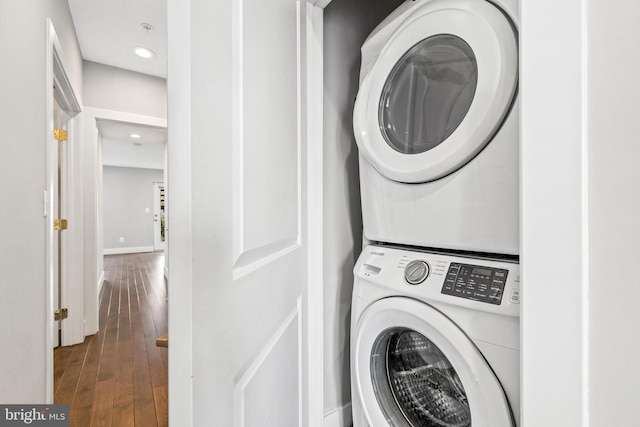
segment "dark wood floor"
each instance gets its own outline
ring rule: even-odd
[[[71,427],[103,426],[124,427],[168,426],[167,405],[167,349],[155,346],[156,339],[167,332],[167,294],[164,276],[164,257],[162,252],[156,253],[105,256],[105,279],[100,306],[100,331],[95,335],[86,338],[84,343],[69,347],[57,348],[54,353],[55,375],[54,383],[55,403],[70,404]]]

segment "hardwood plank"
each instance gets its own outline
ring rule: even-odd
[[[62,404],[71,404],[73,401],[82,369],[84,364],[88,343],[85,339],[85,342],[71,347],[72,351],[65,369],[61,377],[58,381],[59,385],[54,396],[54,402]]]
[[[112,327],[107,327],[101,353],[100,362],[97,380],[99,382],[115,378],[116,367],[117,345],[118,334],[117,323],[117,318]]]
[[[158,415],[158,427],[168,427],[168,413],[166,409],[168,406],[168,386],[166,383],[165,385],[153,388],[154,400],[156,407],[156,412]]]
[[[105,282],[100,296],[99,321],[100,329],[97,334],[86,338],[85,342],[76,346],[59,348],[55,354],[55,402],[70,404],[71,427],[101,426],[126,427],[166,426],[168,422],[167,349],[155,347],[155,339],[167,331],[167,307],[163,257],[162,253],[105,256]]]
[[[115,397],[113,409],[113,421],[112,425],[115,427],[135,426],[134,409],[133,369],[133,359],[130,340],[126,340],[118,341],[118,372],[115,385]]]
[[[89,407],[93,405],[98,367],[100,362],[101,350],[101,343],[103,339],[102,334],[100,333],[87,338],[85,342],[88,342],[89,346],[86,354],[85,363],[78,382],[78,386],[71,407],[71,409]]]
[[[146,340],[147,356],[151,380],[153,388],[167,384],[168,380],[168,370],[161,353],[160,348],[156,344],[156,337],[148,337]]]
[[[111,427],[112,423],[112,413],[115,384],[115,379],[113,378],[108,380],[99,382],[96,384],[95,397],[91,418],[90,427]]]
[[[64,372],[66,368],[73,350],[71,347],[59,347],[54,350],[54,395],[57,391],[60,383]]]
[[[95,399],[95,387],[96,389],[95,376],[94,378],[94,382],[87,384],[86,383],[78,387],[71,408],[72,410],[79,409],[86,409],[91,410]]]
[[[133,374],[134,395],[135,417],[135,423],[136,427],[157,427],[157,422],[156,411],[146,351],[134,351]]]
[[[88,406],[82,407],[70,407],[70,427],[85,427],[90,425],[92,412],[92,405]]]

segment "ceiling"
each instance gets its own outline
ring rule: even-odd
[[[82,55],[86,60],[162,78],[166,78],[167,59],[167,0],[68,0]],[[167,139],[167,129],[114,121],[102,120],[98,122],[98,130],[102,138],[103,146],[103,164],[109,166],[134,167],[160,169],[164,169],[164,146]],[[156,54],[151,58],[145,59],[138,56],[133,52],[133,47],[146,47]],[[129,135],[133,133],[139,134],[140,138],[134,139]]]
[[[99,132],[102,138],[102,157],[103,165],[108,166],[130,167],[156,169],[164,169],[165,145],[167,138],[167,128],[162,128],[131,123],[106,120],[99,120],[97,124]],[[137,134],[140,138],[133,138],[130,134]]]
[[[91,61],[155,76],[166,78],[167,58],[167,0],[68,0],[82,55],[85,60]],[[138,46],[150,49],[156,54],[153,58],[143,59],[134,53],[133,48]],[[146,29],[150,25],[152,29]]]
[[[100,119],[97,124],[98,129],[102,137],[112,140],[124,140],[132,143],[136,142],[138,143],[162,145],[167,141],[167,132],[166,128],[157,127],[132,123]],[[141,138],[131,138],[132,133],[138,134]]]

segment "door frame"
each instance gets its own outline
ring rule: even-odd
[[[43,215],[45,219],[46,306],[45,311],[46,347],[46,402],[53,402],[53,383],[54,371],[53,348],[57,324],[54,320],[54,279],[53,274],[54,250],[54,237],[53,186],[58,172],[57,157],[54,152],[54,84],[61,95],[60,106],[69,113],[67,148],[68,158],[67,167],[67,190],[64,201],[68,215],[69,228],[65,230],[67,243],[63,248],[61,268],[66,279],[61,284],[61,302],[69,311],[69,317],[61,324],[62,334],[62,345],[71,345],[81,333],[84,315],[82,300],[78,293],[82,289],[83,275],[83,264],[82,237],[83,229],[82,206],[82,182],[79,178],[82,170],[81,117],[81,103],[67,75],[63,51],[51,19],[46,20],[46,68],[45,72],[46,134],[47,172],[46,189],[43,194]]]
[[[169,205],[171,222],[167,249],[169,253],[168,281],[180,286],[169,286],[169,334],[172,338],[172,344],[169,348],[169,424],[193,425],[193,327],[191,313],[191,303],[193,288],[191,264],[193,233],[191,227],[191,130],[189,125],[191,114],[191,69],[190,6],[189,2],[170,2],[168,4],[168,25],[174,32],[168,41],[170,51],[176,51],[175,56],[169,56],[168,73],[172,78],[168,83],[169,113],[173,120],[169,129],[169,139],[180,139],[180,144],[168,144],[168,180],[170,184]],[[306,46],[302,60],[304,78],[309,84],[301,89],[306,92],[305,107],[307,111],[305,134],[307,142],[308,186],[308,219],[306,233],[308,249],[308,273],[306,294],[312,303],[307,304],[308,323],[303,325],[302,337],[305,347],[301,362],[309,367],[307,377],[302,380],[311,385],[308,402],[301,402],[309,417],[303,425],[318,427],[323,426],[324,361],[323,298],[323,87],[323,10],[332,0],[299,0],[299,7],[304,7],[305,19],[301,19],[299,30],[305,34]]]
[[[163,118],[119,111],[89,107],[85,107],[83,113],[83,124],[82,128],[84,145],[84,166],[83,171],[84,193],[84,252],[85,256],[84,269],[85,278],[83,292],[85,315],[84,336],[91,335],[97,333],[99,328],[99,295],[104,281],[103,258],[103,222],[102,143],[97,126],[97,121],[101,120],[125,122],[156,127],[167,128],[167,119]]]

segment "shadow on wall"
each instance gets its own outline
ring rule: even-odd
[[[325,305],[325,412],[341,410],[341,425],[349,425],[351,421],[349,411],[351,398],[350,387],[350,327],[351,297],[353,285],[353,267],[362,249],[362,223],[359,179],[358,152],[353,133],[353,108],[359,85],[360,61],[360,47],[374,28],[403,1],[399,0],[333,0],[324,11],[324,51],[325,121],[324,125],[325,219],[324,241]]]

